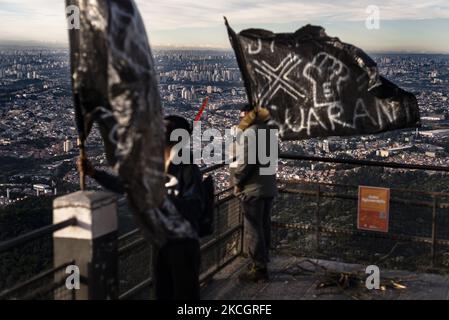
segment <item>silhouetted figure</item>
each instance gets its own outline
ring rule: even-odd
[[[203,201],[202,176],[198,166],[194,164],[191,156],[189,163],[174,164],[173,160],[179,150],[179,143],[170,141],[172,132],[178,129],[185,130],[190,135],[193,131],[187,119],[176,116],[169,116],[165,118],[166,138],[166,145],[164,153],[165,163],[165,171],[167,175],[167,181],[166,185],[167,197],[184,219],[188,221],[196,232],[196,236],[192,238],[178,238],[170,239],[161,247],[154,246],[153,261],[156,295],[157,300],[200,300],[199,274],[200,266],[200,247],[198,235],[199,231],[199,220],[204,205]],[[122,182],[118,177],[94,168],[89,162],[82,163],[78,160],[78,170],[84,169],[85,174],[91,177],[108,190],[121,194],[125,192]]]

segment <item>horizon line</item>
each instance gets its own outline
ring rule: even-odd
[[[150,47],[154,50],[179,51],[187,51],[191,50],[200,51],[226,51],[233,52],[232,46],[225,47],[210,45],[182,45],[160,44],[155,44]],[[68,43],[56,42],[43,42],[32,40],[28,41],[24,40],[14,41],[6,40],[4,41],[0,40],[0,47],[13,47],[15,46],[20,47],[39,48],[68,49]],[[370,54],[408,54],[449,55],[449,50],[448,52],[440,51],[428,51],[410,50],[406,49],[402,50],[384,50],[381,49],[377,50],[368,50],[364,51]]]

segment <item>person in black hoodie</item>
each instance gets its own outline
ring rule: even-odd
[[[156,298],[160,300],[200,300],[199,274],[200,268],[200,251],[199,236],[195,238],[171,239],[161,247],[154,247],[153,258]],[[178,116],[167,116],[165,120],[166,136],[166,145],[164,153],[165,163],[165,171],[167,175],[167,196],[186,220],[190,223],[198,235],[199,231],[199,219],[204,205],[202,183],[202,175],[197,165],[193,164],[191,155],[188,163],[177,163],[180,161],[173,161],[180,150],[180,141],[171,141],[171,134],[176,130],[182,130],[191,136],[192,130],[191,126],[187,120]],[[103,171],[95,169],[89,162],[82,162],[78,160],[77,165],[79,170],[83,169],[85,173],[93,178],[101,185],[107,189],[120,194],[124,193],[124,188],[119,178]]]
[[[180,239],[171,241],[159,250],[155,263],[156,285],[156,291],[159,299],[192,300],[199,300],[200,296],[199,280],[200,260],[200,249],[199,238],[195,239]],[[166,185],[168,196],[184,217],[191,223],[197,234],[199,233],[199,221],[204,205],[203,200],[202,175],[197,165],[193,163],[192,155],[189,155],[189,163],[176,164],[173,160],[179,150],[177,141],[171,141],[171,135],[173,131],[181,129],[186,131],[191,135],[192,129],[188,121],[180,116],[169,116],[165,118],[166,124],[166,135],[165,164],[166,172],[170,180]]]

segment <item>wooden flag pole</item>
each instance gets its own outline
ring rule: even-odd
[[[86,161],[87,160],[85,148],[85,140],[80,138],[79,140],[80,158],[81,163],[84,164]],[[85,191],[86,187],[86,175],[83,164],[80,169],[80,187],[81,191]]]

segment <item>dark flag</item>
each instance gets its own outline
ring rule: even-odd
[[[152,241],[161,244],[169,237],[189,237],[192,233],[191,227],[165,199],[164,148],[164,129],[162,111],[154,62],[143,22],[134,1],[112,0],[66,0],[67,9],[73,19],[79,19],[79,28],[70,28],[69,35],[70,42],[72,83],[78,129],[81,140],[86,139],[91,131],[93,123],[97,123],[104,142],[107,160],[124,184],[128,200],[141,227]]]
[[[293,33],[275,34],[269,31],[257,29],[249,29],[236,34],[226,21],[231,43],[235,51],[250,103],[256,106],[267,108],[270,112],[273,123],[279,127],[281,138],[285,140],[307,139],[312,137],[343,136],[378,133],[391,130],[420,126],[419,108],[415,96],[403,90],[378,74],[377,64],[360,49],[342,42],[337,38],[328,37],[322,27],[308,25]]]

